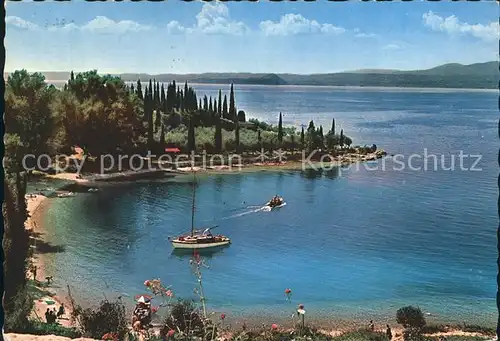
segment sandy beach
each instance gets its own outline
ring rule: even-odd
[[[69,318],[71,312],[70,308],[69,299],[57,294],[52,287],[40,285],[46,282],[46,269],[43,255],[35,251],[34,256],[32,260],[33,264],[36,268],[36,279],[41,284],[37,287],[41,290],[52,292],[54,294],[48,295],[34,301],[34,305],[33,318],[39,319],[45,323],[45,313],[48,308],[58,310],[61,304],[64,304],[65,310],[64,318],[57,320],[60,324],[67,327],[71,326]],[[26,194],[27,206],[29,217],[26,222],[26,228],[30,231],[40,240],[44,240],[43,218],[44,210],[49,203],[49,199],[41,194],[34,195]],[[29,272],[29,278],[33,280],[33,273]],[[48,304],[47,302],[55,302],[52,304]]]

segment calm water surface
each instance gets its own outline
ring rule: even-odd
[[[285,301],[284,288],[293,289],[292,302],[305,304],[311,317],[360,318],[394,316],[396,309],[405,304],[415,304],[440,319],[451,321],[491,322],[495,321],[497,196],[497,94],[481,92],[367,90],[359,89],[246,87],[236,88],[236,104],[250,116],[274,122],[281,110],[286,124],[306,124],[312,119],[330,129],[332,116],[356,144],[375,143],[392,154],[402,154],[408,167],[408,158],[414,153],[444,155],[445,167],[450,167],[452,155],[456,155],[456,170],[434,170],[431,159],[427,170],[394,170],[394,161],[389,158],[370,164],[371,170],[353,168],[326,172],[266,172],[208,176],[199,177],[196,220],[199,226],[219,225],[216,230],[233,238],[231,246],[206,258],[210,268],[205,270],[204,283],[211,308],[237,316],[261,316],[271,314],[285,318],[293,312],[293,306]],[[54,199],[45,218],[50,242],[66,246],[66,252],[49,256],[49,271],[56,274],[56,282],[63,287],[68,283],[76,294],[87,302],[94,302],[106,295],[125,293],[131,296],[143,292],[143,280],[156,277],[171,285],[178,296],[193,297],[195,282],[186,257],[173,254],[167,238],[190,229],[191,188],[188,179],[178,179],[104,186],[100,192],[64,199]],[[277,192],[284,196],[288,205],[276,212],[252,212]],[[459,151],[469,155],[482,155],[475,171],[460,170]],[[198,95],[215,95],[218,86],[196,86]],[[476,157],[464,158],[463,168],[470,168]],[[424,162],[414,159],[412,166],[422,166]]]

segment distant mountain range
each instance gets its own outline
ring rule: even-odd
[[[230,73],[174,74],[155,74],[157,75],[127,73],[118,75],[125,81],[131,81],[155,79],[161,82],[169,82],[173,80],[179,83],[188,82],[195,83],[228,84],[232,82],[236,84],[277,85],[305,85],[328,86],[404,87],[414,87],[492,89],[497,89],[499,84],[499,63],[495,61],[465,65],[454,63],[446,64],[425,70],[412,70],[408,71],[381,69],[370,69],[333,73],[304,75],[298,74]],[[48,81],[65,81],[69,79],[70,72],[42,72]]]

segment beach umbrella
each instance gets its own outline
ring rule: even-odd
[[[151,299],[152,299],[151,296],[147,295],[138,295],[134,297],[138,303],[150,303]]]

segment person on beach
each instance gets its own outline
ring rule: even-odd
[[[50,322],[51,318],[50,315],[50,311],[48,307],[45,313],[46,323],[48,324],[52,323]]]
[[[57,318],[61,318],[64,314],[65,313],[64,304],[62,303],[59,308],[58,312],[57,313]]]
[[[374,325],[373,320],[370,320],[369,327],[370,330],[373,331],[374,331]]]
[[[392,332],[390,327],[387,323],[386,335],[389,340],[392,340]]]

